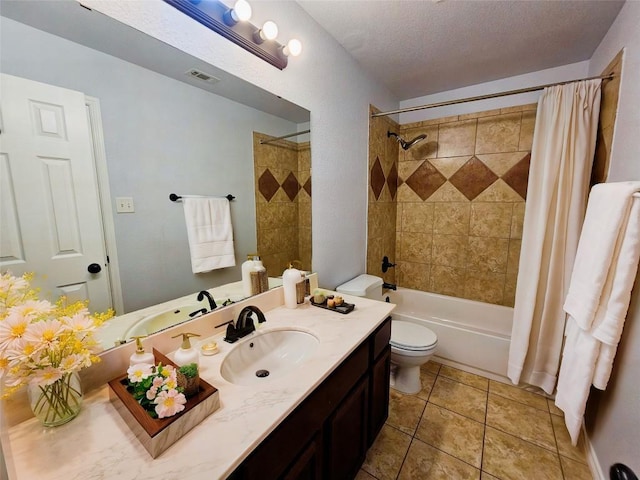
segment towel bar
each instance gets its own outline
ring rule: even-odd
[[[169,196],[169,199],[174,202],[178,201],[182,199],[182,196],[176,195],[175,193],[171,193]],[[226,198],[230,201],[234,200],[236,197],[230,194],[229,194],[224,197]]]

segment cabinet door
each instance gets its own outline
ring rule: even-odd
[[[364,377],[344,400],[327,422],[328,432],[325,445],[327,458],[327,471],[325,477],[332,480],[353,479],[364,461],[367,449],[368,425],[368,390],[369,382],[367,377]]]
[[[322,476],[322,457],[320,436],[318,433],[312,440],[295,461],[283,477],[283,480],[321,480]]]
[[[369,432],[368,439],[368,446],[371,446],[388,417],[389,408],[390,368],[391,349],[388,344],[384,351],[372,366],[370,378]]]

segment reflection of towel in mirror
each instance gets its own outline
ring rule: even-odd
[[[229,200],[225,198],[183,196],[182,200],[183,204],[191,257],[192,273],[201,273],[235,265],[235,257],[233,243],[233,233],[230,212]]]
[[[591,385],[602,390],[606,388],[611,372],[617,346],[621,336],[640,257],[640,199],[633,198],[634,192],[640,191],[640,182],[624,182],[598,185],[592,189],[580,240],[568,295],[563,309],[569,314],[565,333],[566,337],[555,402],[557,406],[565,412],[565,422],[575,446],[577,442]]]

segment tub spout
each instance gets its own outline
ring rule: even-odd
[[[397,286],[396,284],[392,284],[390,283],[384,282],[382,286],[383,286],[383,289],[397,290]]]

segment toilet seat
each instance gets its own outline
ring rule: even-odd
[[[407,351],[424,351],[432,349],[437,345],[437,336],[434,332],[427,328],[410,322],[399,320],[392,320],[391,331],[391,336],[390,343],[392,347]]]

